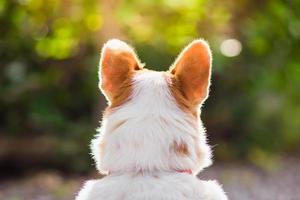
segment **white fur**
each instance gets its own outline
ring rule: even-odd
[[[190,175],[182,173],[181,174],[175,173],[158,172],[158,173],[145,174],[137,175],[132,173],[122,174],[123,175],[117,174],[108,176],[100,180],[93,180],[86,183],[82,191],[78,194],[77,200],[225,200],[227,199],[220,185],[215,181],[202,181]]]
[[[131,47],[129,47],[129,45],[122,41],[117,39],[113,39],[109,40],[106,44],[105,42],[104,49],[107,48],[113,50],[126,51],[131,52],[133,51]]]
[[[201,123],[179,109],[170,93],[167,83],[161,72],[139,73],[134,79],[134,90],[131,100],[124,105],[116,109],[116,111],[104,118],[99,137],[92,142],[92,150],[95,157],[98,169],[102,172],[111,171],[109,172],[124,171],[144,171],[161,170],[168,171],[178,169],[191,169],[196,172],[201,168],[207,166],[211,163],[210,158],[210,150],[205,140],[205,133]],[[177,156],[172,149],[175,140],[178,143],[185,142],[189,148],[190,156],[188,157]],[[195,142],[200,142],[199,147],[202,148],[203,156],[203,160],[199,163],[195,154],[195,143],[194,137],[200,138]],[[99,153],[98,144],[105,140],[105,152]],[[126,123],[115,129],[114,127],[123,122]],[[195,127],[190,125],[195,123]]]
[[[162,72],[143,72],[137,74],[134,78],[134,86],[133,93],[129,101],[117,108],[111,113],[104,117],[99,133],[92,142],[92,152],[96,162],[98,170],[103,173],[110,172],[110,175],[100,180],[91,181],[87,183],[78,196],[76,200],[161,200],[188,200],[208,200],[227,199],[221,188],[216,182],[208,181],[201,181],[192,175],[176,172],[176,170],[182,170],[191,169],[195,174],[205,167],[211,164],[211,157],[210,148],[206,143],[205,131],[200,121],[181,110],[177,105],[175,100],[170,91],[165,77]],[[183,143],[187,144],[189,156],[177,155],[173,150],[174,141],[177,143]],[[199,146],[202,153],[200,161],[195,152],[196,146]],[[104,153],[99,147],[101,143],[105,144]]]

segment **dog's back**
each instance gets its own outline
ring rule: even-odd
[[[216,181],[202,181],[188,174],[180,173],[182,174],[160,172],[159,173],[141,174],[129,173],[121,175],[116,174],[108,176],[100,180],[92,180],[87,182],[76,199],[85,200],[223,200],[227,199],[223,192],[223,191]]]
[[[177,200],[194,199],[200,200],[227,199],[221,188],[215,181],[202,181],[193,176],[203,168],[211,164],[210,153],[210,148],[206,143],[205,132],[199,117],[201,105],[207,97],[210,82],[211,56],[208,45],[203,40],[197,40],[190,44],[180,55],[171,69],[167,72],[157,72],[145,70],[132,49],[126,43],[116,40],[110,40],[103,48],[100,63],[100,86],[109,101],[109,106],[105,112],[102,124],[98,134],[92,143],[92,150],[99,172],[110,174],[101,180],[88,181],[78,196],[77,200],[148,200],[152,199]]]

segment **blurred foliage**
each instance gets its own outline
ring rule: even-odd
[[[248,159],[260,165],[281,153],[299,150],[300,130],[300,11],[300,1],[286,0],[244,0],[240,1],[198,0],[177,1],[173,0],[130,0],[126,1],[68,0],[64,1],[56,0],[0,0],[0,137],[27,138],[43,137],[50,142],[52,148],[46,154],[53,163],[71,170],[82,171],[90,169],[91,162],[88,156],[88,144],[101,116],[101,110],[105,103],[97,88],[97,66],[101,43],[110,37],[120,37],[129,41],[135,46],[141,59],[150,69],[167,70],[182,47],[194,38],[202,37],[210,42],[214,56],[214,69],[211,95],[204,108],[202,118],[207,127],[211,144],[219,144],[215,149],[218,158],[227,159]],[[235,57],[225,57],[219,49],[221,42],[229,38],[235,38],[242,43],[242,53]]]

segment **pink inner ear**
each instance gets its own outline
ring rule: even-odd
[[[109,82],[110,81],[106,79],[108,79],[107,76],[102,76],[102,80],[100,81],[103,83],[101,83],[103,87],[103,89],[105,89],[107,91],[112,91],[113,87],[113,85]]]
[[[102,86],[105,90],[110,91],[112,90],[112,85],[109,80],[109,76],[110,78],[112,74],[112,67],[113,65],[111,57],[109,50],[105,50],[107,51],[103,52],[101,63],[100,62],[101,68],[101,82]]]

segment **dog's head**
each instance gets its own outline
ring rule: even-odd
[[[211,163],[210,154],[210,149],[206,142],[205,132],[199,117],[201,106],[208,96],[211,71],[211,54],[208,44],[202,40],[196,40],[185,47],[169,70],[165,72],[158,72],[145,69],[132,48],[124,42],[114,39],[108,41],[103,47],[100,61],[99,74],[99,86],[108,101],[108,107],[105,112],[99,136],[93,141],[92,146],[93,153],[100,171],[122,171],[177,170],[191,170],[195,173]]]

